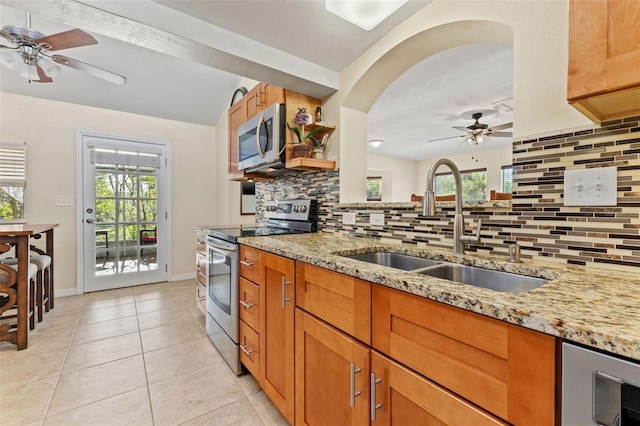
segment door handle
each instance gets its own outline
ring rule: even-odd
[[[87,223],[91,224],[95,222],[96,221],[92,218],[87,218],[86,220],[86,224]]]

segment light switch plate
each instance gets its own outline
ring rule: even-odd
[[[582,170],[573,170],[565,171],[564,178],[564,206],[613,206],[617,205],[617,167],[606,167],[604,168],[593,168]]]
[[[351,225],[355,225],[356,223],[356,213],[354,212],[350,213],[343,213],[342,218],[342,223],[344,224]]]
[[[370,225],[383,226],[384,226],[385,222],[384,218],[384,214],[380,214],[372,213],[370,215]]]

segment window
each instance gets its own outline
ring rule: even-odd
[[[462,187],[462,196],[463,200],[473,201],[480,200],[486,200],[486,189],[487,173],[486,169],[475,169],[473,170],[461,171]],[[436,174],[435,183],[435,195],[446,195],[455,193],[455,184],[453,175],[450,171],[449,173],[444,173]]]
[[[513,171],[513,167],[510,165],[506,166],[502,166],[502,192],[508,193],[512,193],[513,191],[512,184],[513,186],[512,177]]]
[[[24,222],[24,192],[26,184],[26,145],[0,142],[0,221]]]
[[[367,201],[381,201],[381,186],[382,176],[376,176],[374,177],[367,177]]]

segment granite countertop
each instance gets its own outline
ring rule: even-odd
[[[520,264],[506,262],[506,257],[473,254],[455,257],[450,250],[416,247],[415,245],[386,242],[371,238],[357,238],[327,233],[290,235],[241,238],[238,242],[249,246],[424,297],[453,306],[634,359],[640,361],[640,276],[636,273],[615,271],[525,260]],[[375,251],[396,252],[543,278],[552,280],[541,287],[524,293],[499,292],[347,258],[340,255],[366,253]]]

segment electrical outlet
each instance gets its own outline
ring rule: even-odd
[[[74,205],[74,196],[55,196],[54,199],[54,206],[59,207],[73,207]]]
[[[355,225],[356,223],[356,213],[354,212],[350,213],[343,213],[342,218],[342,223],[344,224],[351,225]]]
[[[383,226],[384,226],[385,222],[384,214],[379,214],[371,213],[370,216],[370,225]]]

